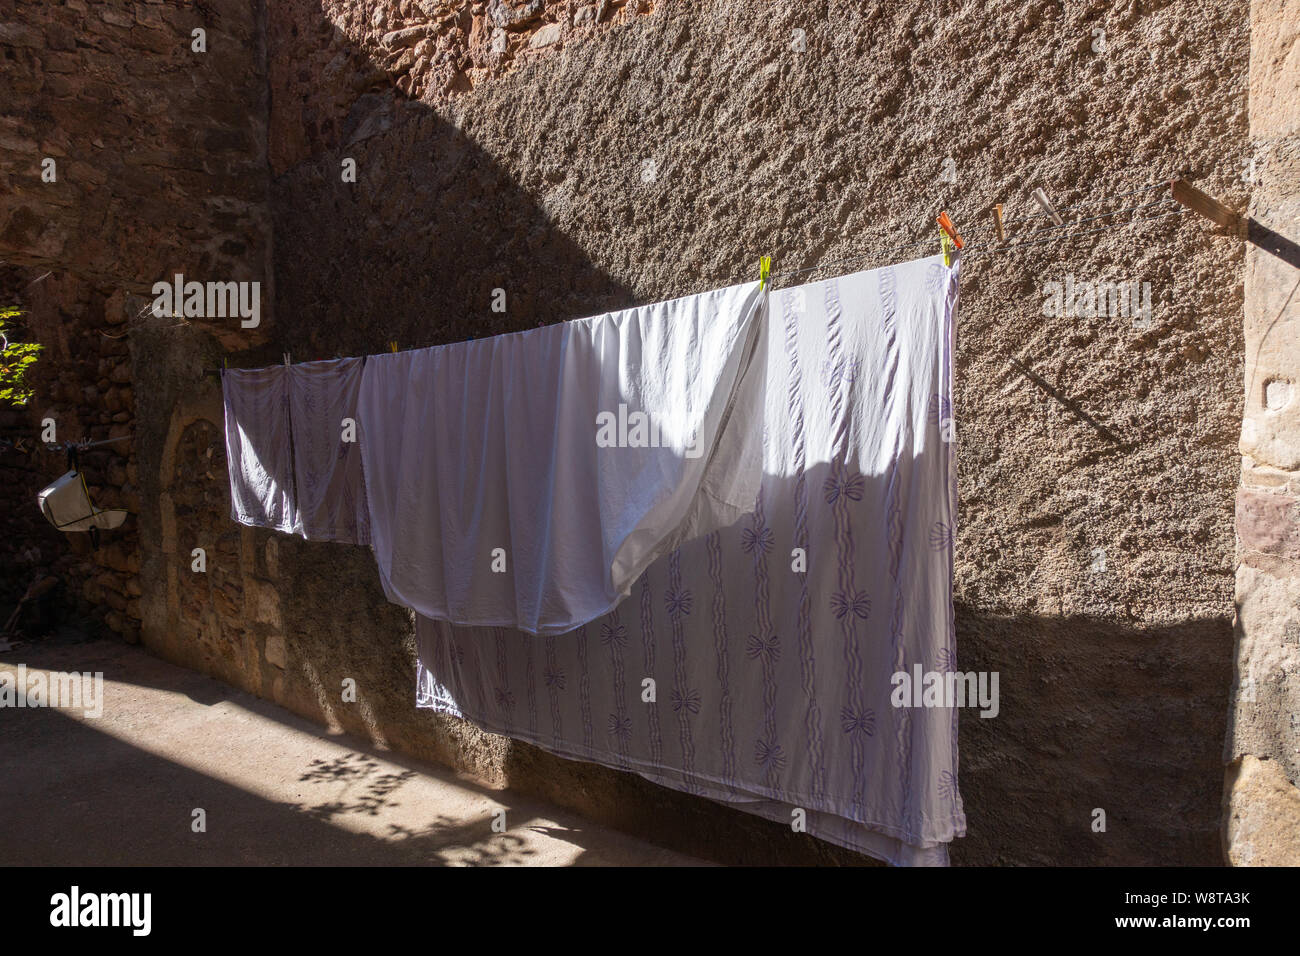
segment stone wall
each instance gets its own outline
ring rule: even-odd
[[[208,0],[204,3],[155,0],[0,0],[0,233],[0,258],[9,268],[0,304],[21,306],[25,333],[46,347],[33,375],[37,395],[25,409],[5,413],[2,437],[31,444],[31,451],[4,455],[25,473],[0,489],[3,507],[0,588],[7,603],[52,575],[65,602],[128,640],[138,639],[143,612],[139,526],[135,517],[92,552],[84,535],[52,535],[33,505],[36,490],[66,470],[64,455],[41,448],[42,421],[54,421],[57,441],[127,437],[132,440],[84,455],[85,469],[95,503],[141,513],[140,398],[132,369],[127,298],[178,272],[201,281],[269,281],[270,234],[267,201],[265,57],[260,5],[256,0]],[[167,334],[193,334],[207,342],[209,365],[228,347],[244,347],[265,332],[173,316]],[[203,30],[201,52],[194,31]],[[269,314],[269,288],[262,313]]]
[[[0,607],[5,609],[1,623],[6,623],[13,609],[30,588],[39,588],[46,578],[57,574],[53,564],[61,556],[70,561],[63,537],[31,506],[37,493],[57,472],[41,469],[48,461],[40,448],[38,432],[29,407],[13,407],[0,402],[0,570]],[[32,278],[24,268],[0,265],[0,301],[10,305],[24,304],[28,299]],[[34,594],[31,607],[20,615],[27,625],[50,625],[49,615],[40,615],[40,605],[49,607],[58,595],[36,602]],[[15,322],[7,323],[6,335],[13,341],[33,341],[36,334],[23,315]]]
[[[1000,672],[1001,717],[962,716],[962,783],[971,833],[953,848],[956,863],[1218,863],[1222,753],[1233,674],[1234,516],[1243,367],[1243,246],[1198,220],[1091,219],[1089,235],[998,252],[991,207],[1004,202],[1012,241],[1043,225],[1027,195],[1036,185],[1083,217],[1156,201],[1159,192],[1127,193],[1178,174],[1243,209],[1254,185],[1241,175],[1256,146],[1246,111],[1251,18],[1246,0],[1064,4],[1035,0],[925,4],[702,2],[611,3],[282,0],[263,10],[232,1],[207,4],[246,52],[243,69],[185,85],[191,112],[158,116],[153,138],[172,144],[177,179],[190,216],[184,233],[164,230],[148,259],[149,232],[177,219],[145,206],[135,224],[109,229],[118,253],[57,245],[80,222],[23,178],[36,152],[0,145],[0,257],[18,249],[24,266],[68,270],[127,321],[139,500],[140,619],[148,646],[342,730],[544,796],[677,848],[735,862],[861,862],[848,854],[771,825],[603,768],[568,762],[413,708],[413,638],[407,613],[384,602],[368,553],[236,527],[229,521],[218,381],[204,369],[361,353],[490,335],[704,289],[754,275],[759,255],[774,254],[776,272],[833,262],[810,279],[932,252],[934,212],[946,207],[971,245],[963,270],[956,399],[959,444],[958,641],[961,668]],[[177,264],[263,280],[276,310],[256,340],[229,323],[170,322],[148,314],[142,292]],[[1044,285],[1066,279],[1150,282],[1152,319],[1044,316]],[[180,87],[145,55],[116,74],[138,91]],[[48,30],[15,49],[46,73]],[[0,21],[44,30],[25,3]],[[91,18],[127,5],[70,3],[65,8]],[[128,198],[141,187],[110,178],[101,188]],[[19,103],[45,105],[41,90],[14,87]],[[341,703],[339,685],[356,679],[358,702]],[[125,223],[135,207],[121,201],[109,225]],[[490,311],[494,289],[506,291],[506,313]],[[193,549],[204,548],[207,571],[192,572]],[[1107,811],[1107,832],[1093,831],[1095,809]],[[24,207],[51,219],[39,230]]]
[[[207,0],[200,4],[171,0],[5,0],[0,6],[0,43],[5,63],[0,75],[0,100],[8,105],[0,119],[0,256],[14,264],[55,265],[114,291],[144,291],[175,269],[201,279],[263,279],[268,248],[264,53],[258,0]],[[43,179],[45,159],[53,159],[55,181]],[[204,30],[205,52],[196,52],[194,30]]]
[[[102,548],[91,550],[86,535],[62,535],[49,525],[35,506],[37,491],[67,470],[66,454],[48,449],[43,441],[52,427],[54,441],[129,439],[82,454],[81,464],[92,499],[99,507],[140,510],[138,465],[130,439],[134,426],[134,400],[122,293],[106,291],[72,273],[10,267],[4,302],[24,309],[16,334],[19,340],[40,342],[44,347],[29,379],[35,395],[24,408],[5,408],[0,426],[9,445],[1,459],[7,467],[0,490],[4,510],[1,552],[5,570],[0,579],[6,605],[32,590],[48,596],[45,601],[78,613],[44,623],[72,624],[82,630],[92,620],[131,641],[139,638],[139,550],[129,522],[122,532],[105,536]],[[16,621],[25,630],[31,619]]]
[[[1228,741],[1223,832],[1225,856],[1236,865],[1295,865],[1300,858],[1300,294],[1300,275],[1295,266],[1263,249],[1252,246],[1247,257],[1245,299],[1245,411],[1240,440],[1242,467],[1237,499],[1238,560],[1235,596],[1238,604],[1236,666]],[[1252,9],[1250,129],[1258,180],[1249,211],[1252,217],[1295,239],[1300,218],[1300,108],[1295,96],[1300,77],[1296,53],[1300,40],[1300,10],[1273,0],[1257,0]]]
[[[285,54],[271,57],[270,80],[274,93],[269,159],[277,173],[322,152],[337,149],[358,133],[357,105],[395,92],[408,101],[437,106],[528,63],[552,56],[567,45],[587,39],[604,28],[653,12],[651,0],[549,0],[467,2],[452,0],[359,3],[352,0],[294,1],[273,6],[268,30],[272,46]]]

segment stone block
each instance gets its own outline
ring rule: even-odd
[[[1294,560],[1300,559],[1300,499],[1281,491],[1269,491],[1248,487],[1238,489],[1236,516],[1238,537],[1242,549]]]
[[[287,668],[287,655],[285,639],[281,634],[275,633],[267,636],[265,643],[265,657],[269,663],[282,670]]]
[[[1232,866],[1294,866],[1300,858],[1300,791],[1286,776],[1276,762],[1246,755],[1228,767],[1226,774],[1223,840],[1226,859]]]
[[[560,24],[547,24],[539,29],[531,36],[529,43],[530,49],[538,49],[550,46],[561,40],[562,28]]]

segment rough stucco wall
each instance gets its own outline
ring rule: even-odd
[[[703,289],[753,274],[760,253],[776,256],[775,272],[870,252],[874,258],[820,275],[931,252],[934,211],[945,207],[975,246],[991,242],[991,205],[1003,201],[1012,220],[1033,213],[1026,194],[1039,184],[1062,206],[1184,175],[1240,207],[1245,202],[1247,7],[1236,0],[1209,4],[948,3],[907,10],[873,4],[666,3],[458,94],[411,101],[351,80],[345,69],[296,78],[331,98],[337,131],[295,130],[295,110],[272,108],[272,141],[292,143],[273,189],[280,345],[305,358],[459,340]],[[962,781],[972,833],[953,847],[957,863],[1218,863],[1219,758],[1231,675],[1234,452],[1241,412],[1241,247],[1190,218],[1124,228],[964,264],[958,367],[959,468],[958,643],[962,668],[1000,671],[1003,713],[993,721],[962,715]],[[658,798],[672,816],[647,810],[654,789],[411,711],[410,634],[360,614],[337,628],[320,604],[347,578],[360,607],[376,602],[374,573],[365,561],[324,546],[284,541],[280,549],[289,648],[284,695],[312,712],[308,666],[330,687],[353,675],[388,740],[671,839],[691,813],[733,821],[674,794]],[[1044,282],[1130,278],[1151,283],[1152,324],[1043,316]],[[283,26],[310,13],[347,31],[387,4],[301,4],[271,10],[272,76],[305,56]],[[781,827],[737,821],[724,842],[736,853],[793,859]],[[492,289],[507,290],[508,313],[489,311]],[[357,159],[358,182],[341,182],[342,158]],[[1093,808],[1107,810],[1108,832],[1092,832]],[[939,182],[944,158],[956,161],[956,183]],[[361,712],[337,711],[334,718],[362,730]],[[1095,50],[1093,28],[1106,30],[1106,52]],[[1153,200],[1149,193],[1099,210]]]
[[[586,39],[607,25],[621,24],[654,11],[652,0],[549,0],[463,2],[459,0],[419,0],[361,3],[347,0],[276,4],[270,26],[272,44],[285,53],[270,62],[270,82],[277,95],[270,139],[270,161],[278,173],[326,149],[334,149],[352,135],[351,112],[360,96],[397,90],[405,99],[438,105],[525,64],[551,56],[568,44]]]

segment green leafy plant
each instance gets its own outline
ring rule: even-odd
[[[0,308],[0,343],[3,347],[0,357],[0,402],[16,406],[25,405],[32,395],[32,391],[26,384],[26,374],[36,362],[43,347],[37,343],[10,342],[9,337],[10,323],[22,314],[18,308]]]

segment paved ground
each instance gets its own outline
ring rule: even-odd
[[[0,864],[290,865],[692,865],[701,862],[582,821],[571,813],[382,751],[354,738],[334,735],[271,704],[122,644],[100,641],[66,646],[31,644],[0,652],[0,683],[22,663],[33,671],[103,671],[105,707],[97,719],[77,709],[0,706]],[[193,832],[194,809],[205,810],[207,832]],[[506,810],[506,832],[492,832],[494,813]]]

